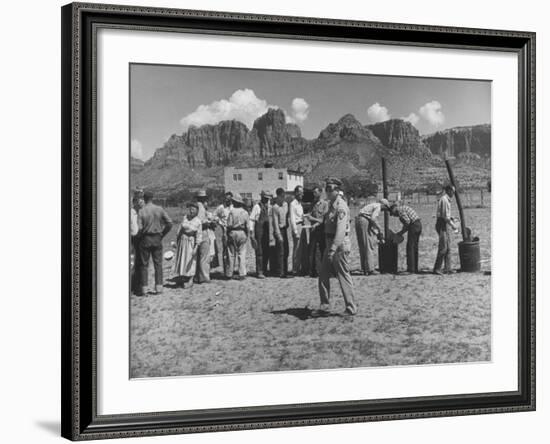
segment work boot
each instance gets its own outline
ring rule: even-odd
[[[260,279],[264,279],[267,277],[261,272],[257,274],[257,278]]]
[[[163,292],[163,286],[162,284],[160,285],[155,285],[155,293],[158,294],[162,294]]]

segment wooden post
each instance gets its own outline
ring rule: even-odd
[[[484,204],[484,193],[483,189],[480,189],[480,193],[481,205],[483,208]]]
[[[455,189],[455,195],[457,206],[459,211],[462,236],[464,241],[467,241],[466,229],[466,225],[462,206],[459,193],[457,188],[455,178],[448,158],[445,162],[451,183]]]
[[[383,194],[383,198],[388,199],[387,173],[386,164],[386,160],[383,156],[381,160],[382,162],[382,172]],[[389,232],[389,215],[388,211],[384,211],[384,238],[388,240]]]

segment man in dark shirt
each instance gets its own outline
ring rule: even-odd
[[[149,191],[144,192],[144,199],[145,205],[139,210],[138,217],[138,221],[140,240],[140,246],[139,250],[141,259],[141,292],[137,293],[142,296],[147,290],[146,286],[147,280],[149,257],[152,256],[155,272],[155,292],[160,295],[163,290],[163,279],[162,260],[163,254],[162,239],[170,230],[172,226],[172,222],[165,210],[161,207],[153,204],[153,194]]]

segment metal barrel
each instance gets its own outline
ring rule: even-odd
[[[380,244],[378,252],[379,254],[379,269],[380,273],[397,273],[398,269],[398,244],[390,242],[384,244]]]
[[[462,241],[458,243],[460,263],[462,272],[475,272],[480,271],[480,250],[479,241]]]

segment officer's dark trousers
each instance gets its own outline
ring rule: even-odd
[[[286,227],[285,229],[281,229],[281,240],[276,239],[276,243],[277,265],[276,274],[280,276],[284,276],[288,274],[288,266],[289,246],[288,235]]]
[[[311,233],[309,247],[309,254],[310,274],[312,277],[316,277],[319,271],[322,260],[323,255],[325,248],[325,242],[324,229],[323,225],[321,225],[311,230]]]
[[[407,257],[407,271],[413,273],[418,273],[418,250],[419,240],[422,230],[422,225],[420,220],[416,220],[416,221],[409,225],[407,235],[407,243],[406,247]]]
[[[148,282],[148,278],[147,274],[145,282],[142,282],[141,273],[141,261],[140,248],[141,236],[132,236],[131,242],[134,255],[134,265],[131,271],[131,291],[136,294],[141,292],[143,286],[147,286]]]
[[[149,258],[152,257],[155,273],[155,285],[163,285],[162,255],[163,251],[161,234],[144,234],[139,245],[139,251],[141,263],[140,265],[141,271],[141,286],[147,286],[148,278],[148,272]]]
[[[256,222],[254,230],[254,234],[256,241],[256,248],[255,252],[256,258],[256,272],[259,274],[267,274],[268,270],[269,256],[269,221],[267,220],[263,222]]]

